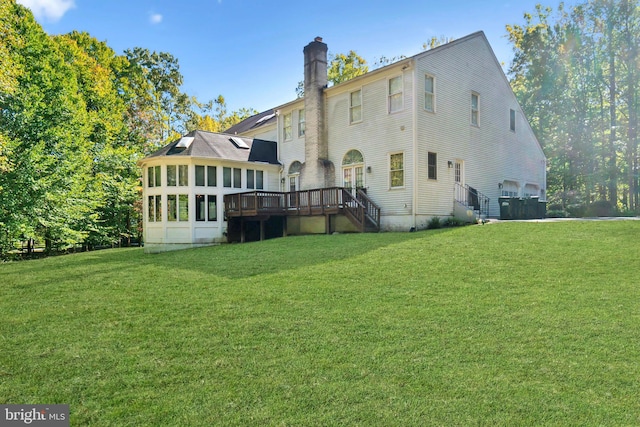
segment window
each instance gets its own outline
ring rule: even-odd
[[[342,161],[343,177],[343,185],[345,188],[358,189],[364,187],[364,176],[363,172],[364,168],[364,161],[362,153],[357,150],[349,150],[344,156]]]
[[[206,212],[205,197],[204,195],[195,195],[195,203],[196,217],[196,221],[205,221]]]
[[[147,169],[148,181],[148,187],[160,187],[161,185],[161,167],[159,166],[155,166],[153,167],[148,167]]]
[[[283,138],[286,142],[292,139],[292,113],[289,113],[284,115],[283,120]]]
[[[471,124],[477,126],[479,125],[479,95],[474,93],[472,93],[471,98]]]
[[[259,170],[257,171],[256,172],[256,188],[259,189],[264,189],[264,172]]]
[[[216,195],[209,195],[207,196],[208,204],[208,221],[217,221],[217,210]]]
[[[518,197],[519,193],[519,186],[517,182],[506,180],[504,180],[502,184],[501,196],[510,197]]]
[[[404,187],[404,157],[403,153],[396,153],[390,155],[390,188],[400,187]]]
[[[241,182],[242,170],[238,168],[234,168],[233,171],[233,187],[236,188],[241,188]]]
[[[350,123],[362,122],[362,94],[361,89],[350,93]]]
[[[162,222],[161,199],[161,195],[155,196],[148,196],[148,222]]]
[[[176,182],[178,186],[188,186],[188,165],[178,165],[180,166],[172,165],[167,165],[167,186],[176,186]]]
[[[204,186],[205,184],[205,167],[203,166],[196,165],[195,168],[195,185],[198,186]]]
[[[189,221],[188,212],[188,195],[184,194],[177,195],[173,194],[167,196],[167,221]]]
[[[301,171],[302,165],[299,161],[293,161],[290,165],[288,170],[289,186],[288,191],[292,192],[298,190],[299,184],[299,176]]]
[[[305,110],[301,108],[298,112],[298,137],[303,137],[305,134],[306,125],[305,120]]]
[[[179,218],[178,216],[179,221],[187,221],[189,220],[188,213],[188,195],[184,194],[180,194],[179,197],[179,202],[178,206]]]
[[[196,195],[196,221],[217,221],[217,210],[216,195]]]
[[[396,76],[398,77],[391,78],[388,82],[389,87],[388,88],[388,103],[389,113],[396,112],[402,110],[403,106],[403,97],[402,76]]]
[[[462,183],[462,164],[460,161],[456,161],[454,165],[455,169],[454,170],[454,178],[456,183]]]
[[[223,185],[228,188],[232,187],[232,181],[231,168],[227,167],[223,167]]]
[[[516,128],[516,113],[514,109],[510,109],[510,130],[515,132]]]
[[[175,195],[168,195],[167,198],[167,220],[170,221],[176,221],[177,219],[177,196]]]
[[[434,76],[425,75],[425,103],[424,107],[426,111],[434,112],[435,103],[434,82]]]
[[[429,151],[428,156],[428,179],[435,180],[437,179],[437,154]]]
[[[177,170],[175,165],[167,165],[167,185],[170,186],[176,186],[176,182]]]
[[[188,165],[179,165],[178,168],[178,185],[181,186],[188,186]]]
[[[246,185],[248,189],[254,189],[255,187],[255,182],[254,184],[255,178],[255,171],[251,169],[247,169],[246,174]]]
[[[218,186],[217,185],[217,170],[216,166],[207,166],[207,186],[214,187]]]

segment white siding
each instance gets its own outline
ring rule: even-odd
[[[181,158],[167,158],[161,157],[147,161],[142,165],[145,177],[143,191],[144,235],[145,247],[152,251],[159,250],[165,250],[172,247],[181,248],[185,245],[203,245],[227,240],[224,235],[227,226],[224,216],[224,195],[255,190],[247,188],[246,172],[248,168],[256,171],[261,170],[264,174],[264,190],[279,191],[279,166],[267,164],[250,162],[234,162],[215,159]],[[187,194],[189,202],[189,221],[169,221],[167,216],[168,198],[170,194]],[[196,221],[196,195],[216,195],[217,221]],[[166,165],[189,165],[189,186],[167,186],[167,178]],[[216,166],[216,187],[205,186],[196,186],[195,171],[195,165],[208,166]],[[148,222],[148,198],[151,195],[161,196],[162,210],[162,222]],[[233,188],[224,187],[223,172],[224,167],[241,169],[242,188]],[[147,167],[161,165],[162,186],[149,188],[147,179]]]
[[[495,216],[499,214],[498,198],[499,194],[498,183],[505,179],[538,184],[540,188],[545,188],[545,159],[540,147],[527,123],[507,82],[487,43],[481,34],[459,43],[416,57],[418,145],[418,215],[449,215],[453,209],[454,169],[447,166],[448,161],[464,160],[465,169],[464,175],[468,184],[491,198],[490,215]],[[435,76],[435,113],[424,111],[424,74]],[[435,152],[438,156],[438,181],[427,179],[427,152]],[[471,93],[479,94],[479,127],[471,124]],[[510,130],[510,108],[516,111],[516,132]]]
[[[363,154],[365,165],[365,186],[370,196],[381,208],[383,228],[408,230],[409,226],[402,219],[388,220],[392,216],[406,216],[412,214],[412,184],[411,177],[413,172],[412,133],[412,110],[413,96],[411,71],[403,71],[399,65],[377,75],[370,79],[360,79],[353,85],[341,85],[341,91],[328,92],[327,102],[329,155],[336,168],[336,183],[342,184],[342,159],[346,152],[352,149],[357,149]],[[403,76],[403,86],[404,107],[402,111],[388,114],[388,79],[396,76]],[[390,188],[389,157],[391,153],[404,153],[404,188]],[[349,99],[351,91],[362,90],[362,122],[349,124]],[[366,172],[370,168],[371,172]]]

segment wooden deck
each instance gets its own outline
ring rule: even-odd
[[[339,187],[327,188],[288,192],[258,191],[224,195],[225,213],[227,218],[240,217],[244,218],[272,216],[306,216],[344,214],[362,231],[380,231],[380,208],[361,190],[354,196],[350,190]]]

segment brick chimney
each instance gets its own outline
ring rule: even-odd
[[[321,37],[317,37],[304,48],[304,102],[306,126],[305,131],[305,162],[301,171],[300,183],[301,189],[307,189],[334,186],[335,172],[332,164],[328,159],[328,144],[325,126],[325,109],[324,90],[327,86],[327,71],[328,67],[327,54],[327,45],[323,42]]]

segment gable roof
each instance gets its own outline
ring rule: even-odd
[[[240,122],[226,130],[225,129],[225,133],[230,134],[241,134],[250,130],[256,128],[269,124],[277,122],[275,109],[271,109],[250,117]]]
[[[259,162],[271,164],[279,164],[277,157],[277,142],[245,137],[234,135],[197,130],[189,133],[177,140],[170,143],[153,153],[138,162],[140,164],[149,159],[164,157],[184,158],[189,157],[219,159],[244,162]]]
[[[477,31],[461,38],[425,51],[419,53],[407,58],[403,58],[395,62],[368,72],[364,74],[325,89],[327,91],[331,91],[335,88],[384,72],[390,68],[409,63],[422,57],[428,55],[432,55],[451,47],[477,37],[481,37],[484,40],[492,54],[495,62],[500,69],[502,69],[483,31]],[[259,128],[265,125],[274,123],[276,120],[276,111],[284,106],[291,104],[296,101],[291,101],[287,103],[250,117],[227,129],[224,133],[235,134],[241,134],[253,129]],[[502,73],[507,82],[506,76]]]

